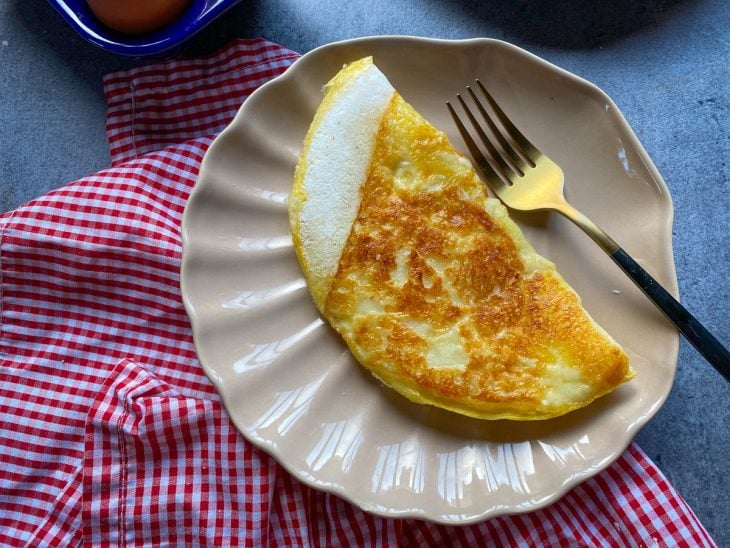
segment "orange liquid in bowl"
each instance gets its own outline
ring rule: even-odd
[[[173,22],[180,17],[191,4],[193,0],[87,0],[89,7],[100,22],[114,30],[126,34],[140,35],[149,33],[159,29]]]

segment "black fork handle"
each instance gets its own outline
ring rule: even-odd
[[[618,265],[677,327],[687,339],[726,380],[730,382],[730,352],[688,311],[647,272],[627,253],[620,247],[610,255]]]

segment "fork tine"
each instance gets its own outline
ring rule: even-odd
[[[464,100],[461,94],[457,94],[457,98],[470,121],[472,126],[477,133],[480,139],[484,145],[491,159],[496,163],[498,168],[497,173],[507,180],[511,180],[511,173],[515,171],[505,162],[500,153],[491,141]],[[523,174],[515,172],[516,174],[521,176]]]
[[[479,98],[471,87],[467,85],[467,89],[485,121],[502,148],[507,154],[515,167],[517,168],[519,177],[524,175],[525,170],[530,167],[510,143],[505,138],[497,126]]]
[[[502,177],[499,176],[483,154],[455,111],[450,102],[446,101],[446,105],[461,135],[469,150],[471,155],[482,175],[484,179],[496,193],[499,189],[507,186]]]
[[[525,157],[531,164],[534,168],[535,163],[535,159],[541,155],[540,151],[520,132],[506,115],[482,83],[477,78],[476,82],[503,126],[514,141],[522,148],[522,152]]]

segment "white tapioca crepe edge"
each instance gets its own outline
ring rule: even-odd
[[[372,58],[367,57],[349,65],[335,76],[325,87],[325,96],[317,110],[304,142],[304,147],[295,171],[294,184],[289,199],[289,217],[296,250],[317,307],[322,310],[331,284],[337,272],[339,262],[360,206],[362,184],[367,176],[381,119],[388,106],[395,91],[384,75],[373,63]]]

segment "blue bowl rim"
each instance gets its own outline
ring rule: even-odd
[[[89,42],[109,52],[131,56],[139,56],[158,55],[168,51],[180,45],[202,29],[206,25],[239,2],[241,0],[193,0],[188,12],[194,13],[194,19],[187,21],[190,16],[183,15],[180,21],[171,24],[155,32],[140,36],[126,36],[110,30],[89,17],[84,11],[73,7],[70,2],[63,0],[48,0],[50,3],[76,32]]]

